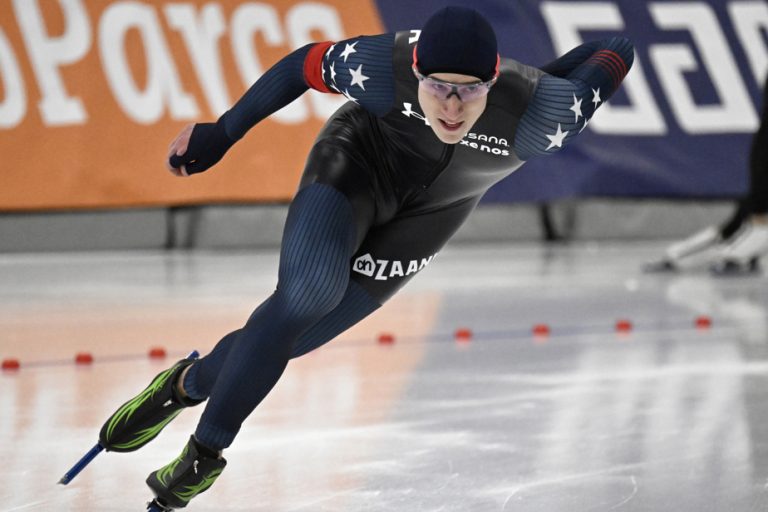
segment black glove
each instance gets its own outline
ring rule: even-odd
[[[217,163],[234,143],[226,133],[222,116],[216,123],[199,123],[194,126],[188,145],[187,151],[182,155],[170,155],[169,160],[170,165],[175,168],[179,168],[184,165],[187,173],[190,175],[203,172]]]

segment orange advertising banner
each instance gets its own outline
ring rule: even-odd
[[[169,144],[187,123],[213,121],[231,106],[259,76],[287,53],[311,41],[338,40],[361,34],[378,34],[384,31],[373,1],[335,0],[209,1],[205,0],[0,0],[0,210],[7,211],[176,205],[221,202],[283,201],[292,197],[307,153],[324,120],[345,101],[343,97],[311,91],[252,129],[211,171],[185,179],[173,177],[163,166]]]

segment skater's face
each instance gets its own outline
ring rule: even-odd
[[[455,144],[460,142],[483,113],[487,104],[487,90],[491,87],[485,85],[481,80],[473,76],[451,73],[432,73],[426,79],[420,78],[420,84],[418,90],[418,98],[422,110],[436,136],[443,142],[449,144]],[[484,94],[477,94],[475,86],[485,88]],[[464,99],[460,96],[465,91]]]

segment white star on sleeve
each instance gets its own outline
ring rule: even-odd
[[[550,144],[546,149],[547,151],[552,148],[555,147],[561,148],[564,140],[566,136],[569,132],[567,131],[563,132],[561,128],[561,124],[558,122],[557,131],[555,134],[551,135],[545,134],[546,137],[550,140]]]
[[[348,56],[352,54],[352,53],[356,53],[355,47],[358,42],[359,41],[355,41],[355,42],[350,45],[351,44],[346,44],[344,51],[339,56],[344,58],[344,61],[346,64]]]
[[[346,98],[356,103],[358,103],[358,100],[351,95],[348,90],[346,88],[343,94]]]
[[[335,79],[336,73],[334,68],[335,64],[333,61],[330,66],[331,78],[334,83],[336,82]]]
[[[600,97],[600,88],[596,89],[592,89],[593,95],[592,103],[593,102],[595,106],[596,109],[598,104],[602,102],[602,101]]]
[[[350,87],[357,85],[362,89],[365,90],[363,82],[371,78],[363,75],[362,70],[362,64],[360,64],[356,70],[349,68],[349,71],[352,76]]]
[[[325,55],[326,60],[327,59],[330,58],[331,54],[334,49],[336,45],[334,44],[330,46]]]
[[[573,98],[574,103],[569,110],[573,111],[575,115],[574,123],[578,122],[579,117],[583,117],[581,106],[583,99],[577,99],[574,93]]]
[[[583,132],[584,130],[587,126],[589,122],[589,119],[585,117],[584,119],[584,123],[582,127],[579,131],[579,133]]]

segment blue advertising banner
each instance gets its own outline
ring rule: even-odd
[[[587,128],[570,146],[556,156],[533,159],[487,194],[486,201],[543,201],[560,198],[592,196],[708,198],[736,197],[745,193],[748,187],[748,156],[752,133],[757,130],[762,99],[762,88],[768,69],[768,3],[763,0],[623,0],[581,1],[529,0],[509,1],[476,0],[470,4],[490,19],[497,33],[501,55],[540,67],[582,42],[620,34],[629,37],[636,46],[636,59],[630,75],[608,105],[603,105]],[[457,2],[441,0],[377,0],[382,21],[389,32],[420,27],[432,11]]]

